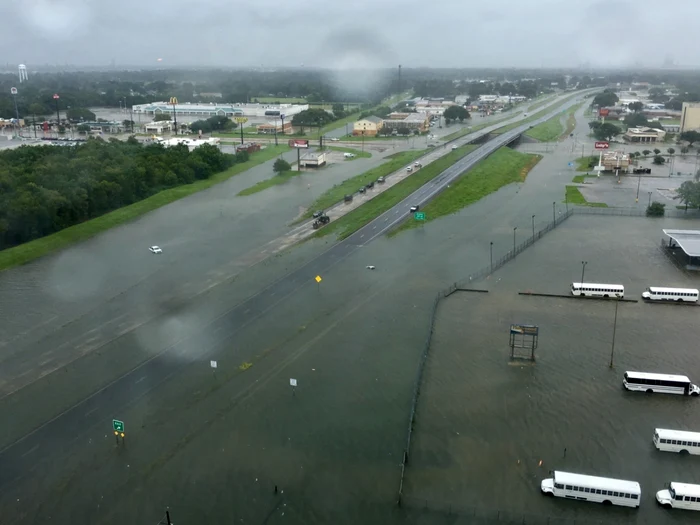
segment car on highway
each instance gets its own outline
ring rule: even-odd
[[[406,169],[407,172],[412,172],[412,168],[413,170],[412,166],[408,166]]]
[[[415,206],[411,206],[410,211],[412,213],[417,212],[420,208],[420,206],[418,205],[413,205]]]
[[[353,195],[351,194],[346,194],[344,197],[344,202],[351,202],[353,199]]]
[[[415,163],[414,161],[414,166],[415,168],[419,168],[423,166],[422,165],[420,162],[416,161]]]
[[[340,140],[339,138],[335,137],[334,137],[329,140],[336,142]]]
[[[373,181],[369,182],[365,187],[368,189],[372,189],[374,187],[375,183]]]
[[[385,178],[384,176],[380,176],[377,180],[377,183],[383,183],[385,182]]]
[[[162,249],[158,246],[154,245],[149,248],[150,251],[155,254],[160,254],[162,253]]]
[[[455,145],[454,144],[451,148],[453,151],[457,149],[458,147]]]
[[[429,148],[433,148],[437,145],[430,143],[426,146]]]
[[[361,187],[358,191],[360,194],[364,194],[366,191],[365,187]]]

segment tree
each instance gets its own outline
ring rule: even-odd
[[[230,118],[223,116],[216,116],[203,120],[199,120],[189,124],[189,128],[194,132],[211,133],[215,131],[226,131],[235,129],[237,125]]]
[[[650,217],[660,217],[664,216],[665,212],[665,204],[655,201],[654,201],[646,208],[646,215]]]
[[[94,122],[96,119],[96,114],[86,108],[71,108],[66,111],[67,119],[70,121],[77,122],[82,120],[85,121]]]
[[[667,153],[670,155],[673,155],[675,153],[675,149],[671,147],[667,149]]]
[[[155,122],[164,121],[168,121],[172,120],[172,114],[170,113],[158,113],[154,115],[154,120]]]
[[[645,156],[649,156],[651,152],[651,150],[646,149],[642,151],[642,154]]]
[[[700,206],[700,183],[698,180],[700,173],[699,171],[695,176],[695,181],[686,181],[681,184],[676,193],[675,199],[678,199],[687,206],[696,207]]]
[[[449,124],[451,121],[458,120],[462,122],[466,119],[471,118],[468,112],[463,106],[457,105],[452,105],[445,110],[443,115],[447,124]]]
[[[596,139],[603,141],[607,141],[611,139],[620,133],[620,129],[616,126],[612,124],[608,123],[600,123],[600,125],[593,127],[593,134]]]
[[[600,107],[614,106],[619,99],[617,95],[613,91],[609,90],[606,90],[602,93],[600,93],[593,98],[592,105]]]
[[[334,115],[336,119],[340,119],[345,117],[347,113],[346,113],[344,105],[341,103],[334,103],[332,106],[333,115]]]
[[[664,164],[665,163],[665,159],[663,156],[659,155],[655,155],[653,159],[653,164],[660,165]]]
[[[292,125],[299,127],[309,127],[314,126],[321,127],[333,121],[334,119],[333,115],[322,109],[314,108],[302,111],[294,115],[292,119]]]
[[[90,130],[90,126],[86,124],[81,124],[77,126],[77,131],[80,133],[88,133]]]
[[[29,114],[42,116],[46,114],[53,112],[44,105],[39,103],[34,102],[30,104],[28,110]]]
[[[292,170],[291,169],[291,164],[282,158],[277,158],[273,165],[273,172],[278,174]]]
[[[658,156],[661,152],[661,150],[657,148],[656,148],[653,150],[654,154]]]
[[[625,124],[629,127],[650,127],[651,125],[650,123],[644,115],[640,113],[633,113],[627,115],[624,120]]]
[[[694,142],[696,142],[700,141],[700,132],[696,131],[686,131],[682,133],[681,133],[679,138],[683,141],[687,141],[692,146]]]
[[[641,102],[636,102],[630,103],[628,106],[629,109],[635,112],[639,112],[640,111],[644,108],[644,104]]]
[[[682,146],[680,150],[681,154],[684,155],[688,153],[690,149],[688,146]]]

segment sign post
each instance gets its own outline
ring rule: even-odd
[[[320,293],[320,284],[322,280],[321,276],[319,275],[318,274],[315,278],[316,283],[317,282],[318,286],[318,290]]]
[[[113,419],[113,429],[117,445],[119,445],[119,437],[121,437],[123,441],[125,437],[125,427],[124,422],[119,420]]]
[[[293,396],[295,396],[295,391],[297,384],[297,380],[293,378],[290,378],[290,385],[292,388],[293,392]]]
[[[425,212],[415,212],[414,215],[414,219],[417,221],[425,221],[426,219],[426,217]]]
[[[245,124],[248,120],[248,118],[244,117],[235,117],[234,119],[237,124],[239,125],[240,129],[241,144],[244,144],[243,131],[243,124]]]
[[[609,142],[601,141],[597,142],[595,142],[595,149],[600,151],[599,159],[599,163],[598,166],[596,170],[598,173],[598,177],[600,176],[600,172],[603,170],[602,165],[602,157],[603,151],[608,149],[609,147]]]

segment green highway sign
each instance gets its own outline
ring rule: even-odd
[[[124,431],[124,422],[119,420],[114,419],[113,422],[113,428],[115,432],[123,433]]]
[[[414,215],[415,220],[420,221],[424,221],[426,220],[425,213],[423,212],[415,212]]]

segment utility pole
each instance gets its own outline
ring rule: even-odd
[[[171,97],[169,102],[172,106],[173,110],[174,130],[176,136],[178,133],[176,115],[176,106],[178,103],[178,101],[176,97]]]
[[[581,281],[579,282],[583,283],[584,282],[584,278],[585,268],[588,263],[587,261],[582,261],[582,270]]]
[[[515,257],[516,243],[516,233],[517,227],[514,227],[513,232],[513,257]]]
[[[553,224],[556,225],[556,201],[554,201],[553,204]]]
[[[612,344],[611,349],[610,368],[612,368],[614,363],[614,349],[615,345],[616,327],[618,308],[619,302],[619,298],[615,298],[615,307],[614,324],[613,331]]]
[[[493,243],[491,240],[490,245],[490,273],[494,272],[493,271]]]
[[[535,233],[535,229],[534,222],[535,216],[533,213],[532,218],[532,237],[534,243]]]

